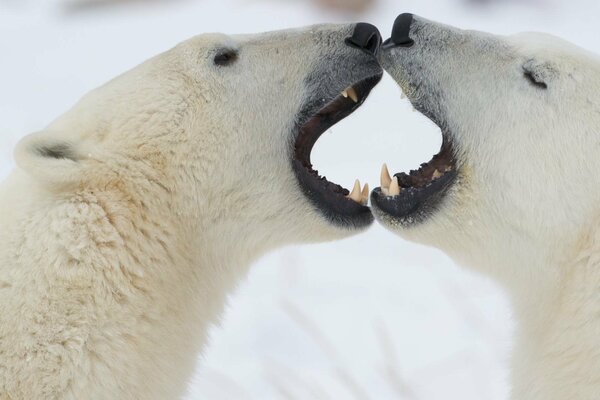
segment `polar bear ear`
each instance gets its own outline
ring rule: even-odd
[[[38,132],[25,137],[18,143],[14,154],[17,165],[31,175],[36,178],[46,182],[55,184],[60,183],[64,184],[75,183],[81,178],[83,168],[82,165],[83,157],[79,154],[76,144],[64,139],[59,139],[60,135],[49,134],[48,132]]]

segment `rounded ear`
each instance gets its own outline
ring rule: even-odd
[[[35,178],[47,183],[58,184],[70,184],[78,182],[81,177],[83,168],[82,163],[85,157],[80,154],[76,144],[70,141],[62,139],[58,135],[47,132],[39,132],[27,136],[18,143],[14,153],[16,164],[25,171]]]

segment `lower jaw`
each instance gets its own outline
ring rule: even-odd
[[[382,218],[389,220],[393,220],[394,223],[409,226],[419,224],[427,220],[439,210],[447,196],[448,192],[456,181],[458,174],[456,170],[452,170],[447,172],[440,178],[430,183],[427,187],[419,188],[403,188],[401,194],[397,196],[387,196],[382,192],[381,188],[376,188],[371,195],[371,201],[375,214]]]
[[[299,185],[304,194],[310,202],[315,208],[328,222],[337,227],[345,229],[359,229],[368,227],[375,220],[369,207],[360,204],[354,201],[346,199],[343,195],[318,187],[319,183],[311,176],[308,170],[300,166],[296,166],[294,170],[300,184]]]

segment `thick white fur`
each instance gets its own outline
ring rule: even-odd
[[[441,248],[459,262],[493,277],[506,288],[512,300],[518,324],[512,371],[513,389],[512,398],[516,400],[589,400],[600,399],[600,198],[600,61],[597,57],[555,37],[539,34],[521,34],[509,37],[498,37],[479,32],[463,31],[415,17],[411,30],[415,45],[409,48],[399,47],[382,53],[382,64],[402,86],[413,102],[439,115],[454,143],[460,166],[458,180],[438,210],[421,223],[409,224],[376,211],[378,219],[405,238]],[[534,86],[524,75],[525,70],[532,71],[537,79],[547,84],[547,90]]]
[[[44,130],[22,140],[15,153],[18,167],[0,188],[0,399],[172,399],[180,397],[206,339],[207,328],[218,319],[228,294],[245,273],[250,263],[267,250],[289,243],[327,240],[345,237],[355,231],[331,226],[304,197],[292,172],[290,158],[292,131],[298,112],[307,95],[305,79],[313,70],[333,71],[339,56],[352,50],[342,40],[352,32],[353,25],[319,27],[249,36],[202,35],[154,58],[87,95],[75,107]],[[213,58],[221,48],[239,49],[238,61],[227,67],[214,66]],[[50,157],[39,149],[58,149],[65,157]]]

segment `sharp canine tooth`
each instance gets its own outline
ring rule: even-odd
[[[384,163],[382,167],[380,176],[381,188],[385,188],[387,189],[392,181],[387,165]]]
[[[348,96],[348,92],[347,90],[343,90],[341,93],[344,98],[347,98]]]
[[[368,183],[365,183],[365,184],[361,193],[362,195],[362,197],[368,197],[369,193],[370,192]]]
[[[356,103],[358,102],[358,96],[356,91],[353,87],[349,87],[347,90],[347,93],[350,98]]]
[[[365,185],[361,193],[362,200],[361,203],[366,206],[368,204],[369,192],[370,192],[368,183],[365,183]]]
[[[389,189],[389,196],[396,196],[400,194],[400,189],[398,180],[395,176],[391,183]]]
[[[437,170],[434,170],[432,177],[433,179],[437,179],[443,175],[443,174],[436,169]]]
[[[359,181],[358,178],[355,182],[354,186],[352,191],[347,197],[358,203],[361,203],[361,186]]]

